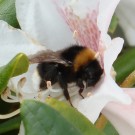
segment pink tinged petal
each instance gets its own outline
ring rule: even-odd
[[[100,0],[99,9],[98,22],[98,26],[101,32],[102,33],[106,34],[108,30],[108,28],[110,24],[111,19],[116,7],[118,4],[120,0]]]
[[[119,23],[123,30],[127,40],[128,41],[130,45],[134,46],[135,44],[135,37],[134,39],[135,31],[135,22],[134,24],[135,20],[134,14],[135,8],[135,1],[133,0],[121,0],[116,10],[116,14],[119,20]]]
[[[79,42],[80,45],[86,46],[96,51],[97,52],[99,48],[98,49],[99,45],[100,33],[97,26],[98,7],[98,0],[94,1],[90,1],[86,0],[83,1],[79,0],[74,0],[74,1],[69,3],[69,1],[67,2],[60,2],[59,0],[55,0],[60,13],[61,13],[63,17],[69,26],[73,33],[74,31],[75,33],[75,35],[74,35],[77,42]]]
[[[29,36],[25,34],[25,33],[18,29],[15,29],[7,24],[6,22],[2,21],[0,21],[0,47],[1,45],[0,54],[0,58],[1,58],[0,62],[0,66],[2,66],[6,64],[17,54],[21,52],[22,52],[28,55],[36,53],[38,51],[45,49],[45,47],[43,47],[40,45],[35,41],[29,38]]]
[[[69,29],[67,25],[57,11],[55,6],[52,0],[36,1],[38,0],[26,0],[28,1],[20,0],[16,0],[16,3],[17,17],[19,21],[19,23],[22,29],[30,35],[37,40],[43,45],[44,45],[48,48],[54,50],[56,50],[64,48],[75,42],[73,38],[72,33]]]
[[[119,133],[121,135],[134,135],[135,133],[135,90],[134,88],[132,89],[124,89],[125,92],[131,97],[133,102],[129,105],[125,105],[120,103],[111,102],[106,105],[102,112],[110,121],[114,126]]]

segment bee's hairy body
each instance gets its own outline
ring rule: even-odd
[[[83,97],[81,94],[84,88],[83,80],[84,82],[85,80],[87,88],[88,87],[90,86],[94,86],[99,80],[101,75],[102,75],[103,71],[98,61],[95,57],[95,52],[85,47],[80,46],[76,45],[74,45],[64,50],[60,53],[60,58],[65,61],[66,61],[67,64],[66,65],[61,63],[53,62],[52,61],[40,63],[37,68],[38,70],[38,72],[41,78],[40,86],[40,89],[47,89],[47,86],[46,81],[51,81],[52,85],[56,83],[59,83],[60,86],[63,90],[64,95],[66,98],[70,103],[72,105],[68,91],[68,87],[67,84],[73,82],[75,82],[78,87],[79,85],[79,94]]]

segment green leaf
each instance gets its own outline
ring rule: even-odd
[[[27,56],[25,54],[21,53],[20,53],[14,57],[8,64],[2,67],[0,67],[0,95],[6,87],[8,82],[10,78],[21,74],[26,72],[27,71],[29,66],[29,62]]]
[[[104,129],[102,130],[108,135],[119,135],[119,134],[109,121],[108,121]]]
[[[79,129],[82,134],[85,135],[104,135],[104,133],[100,132],[89,120],[80,113],[74,108],[64,103],[51,98],[50,98],[46,100],[47,103],[55,109],[66,119],[71,123],[78,129]]]
[[[12,130],[17,129],[20,127],[21,120],[20,116],[16,117],[15,117],[11,119],[7,120],[7,121],[0,124],[0,134],[7,132]]]
[[[21,114],[24,125],[25,130],[25,134],[28,135],[63,135],[84,135],[80,133],[78,129],[77,129],[69,122],[63,117],[60,115],[61,114],[49,106],[43,103],[33,100],[26,100],[22,102],[21,109]]]
[[[15,2],[15,0],[0,0],[0,20],[4,20],[5,21],[12,26],[16,28],[20,28],[19,24],[16,17]]]
[[[124,51],[122,55],[120,55],[114,63],[113,65],[116,72],[117,72],[116,81],[119,83],[123,82],[123,81],[131,72],[135,70],[135,48],[129,48],[131,49],[126,49],[128,50]]]
[[[118,18],[114,15],[112,18],[111,23],[109,29],[109,33],[113,34],[115,31],[117,27],[118,23]]]
[[[102,113],[96,122],[96,127],[102,131],[107,135],[119,135],[115,128],[113,126],[107,119]]]

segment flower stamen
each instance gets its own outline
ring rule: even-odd
[[[1,94],[1,99],[6,102],[10,103],[14,103],[18,102],[18,98],[15,96],[11,94],[13,94],[12,90],[7,87],[5,91]]]
[[[2,115],[0,115],[0,119],[5,119],[10,118],[20,113],[20,109],[15,110],[14,112]]]

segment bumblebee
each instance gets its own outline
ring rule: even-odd
[[[37,70],[41,79],[39,86],[40,89],[43,90],[47,89],[47,85],[46,83],[47,81],[51,81],[52,85],[56,83],[58,83],[63,90],[63,93],[65,97],[70,103],[72,105],[68,91],[68,83],[70,83],[75,82],[76,84],[79,88],[79,93],[82,98],[83,98],[82,93],[84,89],[84,85],[83,81],[87,82],[86,83],[86,87],[94,86],[98,82],[100,78],[103,73],[103,70],[100,65],[98,61],[95,56],[96,53],[92,50],[86,47],[81,46],[77,45],[73,45],[67,48],[56,52],[48,51],[36,55],[38,56],[31,57],[30,60],[33,63],[39,63],[37,67]]]

